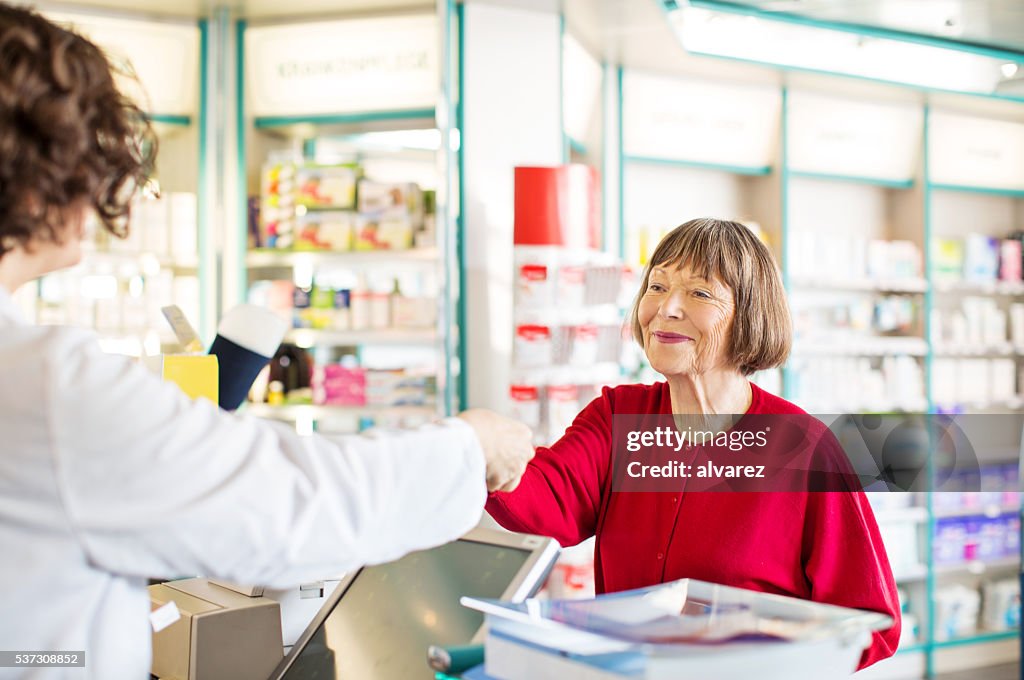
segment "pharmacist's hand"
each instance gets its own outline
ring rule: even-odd
[[[524,424],[507,418],[485,409],[469,409],[458,416],[473,428],[481,444],[486,462],[486,482],[489,491],[512,491],[517,487],[527,465],[534,455],[531,429]]]

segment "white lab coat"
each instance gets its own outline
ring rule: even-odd
[[[92,332],[62,327],[38,327],[26,324],[7,292],[0,288],[0,650],[86,650],[86,669],[0,670],[0,678],[84,678],[107,680],[148,678],[151,633],[146,579],[202,575],[283,588],[340,573],[363,564],[387,562],[407,552],[450,541],[472,528],[480,518],[485,500],[485,464],[479,442],[470,427],[455,418],[414,432],[366,437],[298,437],[290,427],[226,413],[204,399],[193,401],[131,360],[102,353]]]

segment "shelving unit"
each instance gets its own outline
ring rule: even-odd
[[[382,183],[412,183],[436,196],[432,242],[384,249],[358,242],[344,250],[254,242],[254,229],[240,229],[241,242],[250,245],[241,256],[243,289],[291,316],[295,326],[285,341],[311,353],[314,365],[341,371],[366,369],[367,391],[375,370],[380,377],[397,369],[412,369],[410,376],[429,377],[425,390],[437,389],[426,406],[334,406],[326,389],[314,389],[314,398],[329,403],[273,405],[251,404],[249,412],[293,422],[303,431],[348,418],[353,431],[370,423],[408,424],[451,413],[459,401],[460,331],[454,322],[459,296],[459,280],[455,250],[457,217],[451,197],[458,195],[453,111],[453,63],[446,47],[455,41],[456,28],[450,6],[424,3],[417,9],[374,17],[365,15],[300,24],[240,24],[238,40],[246,46],[238,87],[246,107],[241,119],[244,131],[247,197],[259,194],[255,182],[265,161],[297,163],[299,168],[321,168],[343,163],[355,164],[357,176]],[[316,74],[314,86],[277,78],[281,64],[298,64],[307,53],[333,59],[358,59],[365,40],[345,42],[340,36],[377,34],[374,60],[391,50],[401,50],[403,69],[381,70],[371,92],[366,75]],[[290,287],[316,295],[321,287],[334,301],[334,309],[303,318],[282,300]],[[418,308],[418,315],[432,319],[428,324],[396,317],[394,288]],[[364,238],[364,216],[357,213],[362,203],[331,208],[345,212],[355,241]],[[363,388],[358,376],[346,379],[344,390]],[[372,297],[374,316],[367,321],[364,296]],[[315,214],[296,203],[296,219]],[[364,185],[360,178],[355,200],[360,201]],[[262,48],[267,40],[276,41],[272,50]],[[352,300],[359,295],[360,312]]]
[[[976,296],[995,301],[1000,309],[1024,300],[1024,282],[950,280],[936,274],[931,248],[935,236],[977,231],[998,237],[1024,227],[1024,177],[1017,186],[969,186],[985,175],[977,166],[946,159],[949,167],[958,167],[963,177],[935,176],[938,143],[932,108],[918,92],[866,84],[847,95],[841,87],[814,89],[814,79],[800,80],[801,87],[781,88],[782,109],[777,126],[767,133],[780,142],[777,156],[764,163],[736,163],[728,151],[697,157],[704,147],[689,138],[690,147],[672,156],[673,134],[648,122],[672,102],[673,91],[693,86],[688,76],[670,84],[656,79],[666,102],[625,103],[623,141],[620,147],[623,251],[628,257],[655,244],[640,244],[636,225],[648,222],[667,230],[684,220],[706,214],[730,218],[753,215],[769,232],[797,320],[796,339],[779,391],[814,414],[858,411],[928,413],[937,410],[934,364],[945,359],[1010,360],[1020,372],[1023,349],[1008,333],[1000,342],[941,342],[931,331],[932,310]],[[926,494],[911,507],[877,512],[880,528],[893,542],[916,545],[918,562],[894,565],[897,582],[908,594],[920,629],[917,638],[903,642],[891,677],[936,673],[970,666],[972,650],[993,650],[989,662],[1017,654],[1009,646],[1020,634],[1016,631],[985,631],[952,640],[940,640],[936,626],[938,589],[957,582],[976,589],[984,579],[1014,577],[1021,564],[1018,556],[940,565],[933,561],[938,523],[968,517],[1012,517],[1021,511],[1018,503],[950,511],[934,506]],[[856,370],[884,370],[896,360],[914,368],[917,387],[913,394],[882,390],[865,399],[853,399],[864,391],[844,378],[825,381],[823,389],[836,398],[816,402],[800,392],[800,377],[822,375],[821,362],[846,362]],[[916,249],[917,267],[888,273],[849,262],[865,262],[855,239],[908,242]],[[973,145],[979,162],[1024,155],[1024,136],[997,126],[999,134],[975,139],[960,133],[960,146]],[[800,316],[820,302],[826,305],[866,306],[863,329],[857,332],[848,313],[819,327],[830,330],[843,325],[844,332],[809,336]],[[1020,414],[1024,405],[1019,386],[1013,394],[974,395],[957,406],[968,412]],[[875,332],[878,299],[910,303],[913,320],[898,331]],[[630,145],[637,135],[629,126],[645,124],[661,136],[640,152]],[[1024,120],[1024,107],[1006,104],[1001,115],[1015,121]],[[955,110],[971,110],[972,102],[942,98],[936,101]],[[801,245],[801,232],[826,235],[817,246]],[[738,98],[747,85],[737,80],[731,87]],[[989,116],[987,103],[970,115]],[[704,95],[701,105],[714,111],[714,102]],[[622,95],[630,98],[628,70]],[[732,184],[737,199],[724,201]]]

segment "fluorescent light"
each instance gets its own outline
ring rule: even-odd
[[[945,48],[864,35],[832,29],[684,6],[669,12],[669,20],[684,48],[689,52],[793,68],[840,74],[941,90],[990,94],[1005,76],[1007,66],[1017,66],[998,59]]]

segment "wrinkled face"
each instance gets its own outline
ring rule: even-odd
[[[646,288],[638,304],[638,320],[641,328],[644,348],[652,368],[667,377],[683,375],[699,375],[716,368],[729,367],[728,356],[735,308],[733,291],[723,282],[716,279],[706,280],[690,267],[677,264],[666,263],[652,268]]]

